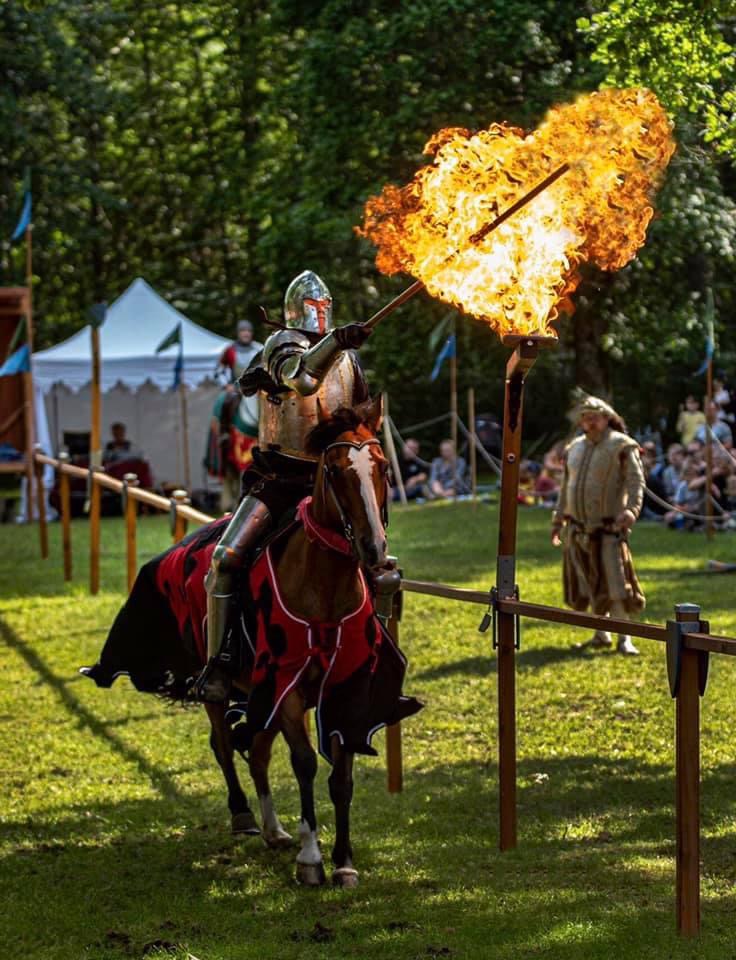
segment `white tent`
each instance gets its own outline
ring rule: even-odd
[[[208,331],[186,318],[153,290],[145,280],[139,278],[109,307],[100,332],[103,442],[110,438],[110,425],[118,420],[126,424],[129,438],[142,450],[151,464],[156,482],[184,483],[180,397],[171,389],[179,346],[173,345],[157,356],[156,347],[181,322],[183,349],[183,381],[189,389],[187,399],[190,440],[190,467],[193,486],[200,486],[208,425],[218,388],[213,379],[218,359],[229,341]],[[52,443],[57,452],[62,444],[63,431],[88,431],[90,427],[91,340],[88,326],[60,344],[32,355],[34,383],[43,392]]]

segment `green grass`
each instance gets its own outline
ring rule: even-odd
[[[661,644],[643,641],[640,659],[572,652],[573,629],[525,621],[519,658],[519,848],[505,855],[497,852],[496,689],[489,634],[478,635],[479,607],[408,594],[400,639],[411,660],[407,690],[424,699],[427,708],[404,729],[405,791],[387,796],[383,760],[358,760],[354,806],[354,847],[362,884],[354,891],[300,889],[293,882],[293,852],[268,853],[258,841],[231,838],[223,783],[209,751],[204,712],[170,708],[121,681],[104,692],[76,674],[77,665],[94,661],[125,591],[121,520],[103,524],[103,591],[94,599],[87,592],[86,529],[74,523],[75,578],[69,585],[62,582],[58,526],[51,527],[51,559],[41,563],[34,530],[2,528],[0,559],[0,634],[4,647],[0,680],[0,886],[2,953],[12,960],[111,960],[147,956],[228,960],[243,958],[516,958],[734,957],[736,873],[736,768],[733,729],[735,663],[714,656],[703,711],[703,935],[699,942],[680,942],[674,932],[673,714]],[[495,508],[458,504],[394,510],[389,534],[407,576],[486,588],[493,578]],[[698,600],[716,632],[736,634],[735,577],[700,576],[706,557],[734,558],[736,538],[722,535],[710,548],[701,535],[680,534],[640,524],[634,533],[634,559],[648,598],[647,619],[662,623],[677,601]],[[525,600],[560,602],[559,554],[547,543],[547,513],[529,509],[520,516],[520,582]],[[273,762],[276,801],[287,827],[295,829],[299,803],[282,742]],[[140,557],[152,555],[168,543],[165,519],[140,520]],[[322,766],[318,786],[318,813],[327,850],[333,835],[332,815]]]

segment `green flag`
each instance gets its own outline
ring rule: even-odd
[[[19,320],[8,347],[5,359],[7,360],[16,349],[21,342],[27,338],[27,319],[24,314]]]
[[[177,344],[181,345],[182,341],[182,326],[180,322],[161,342],[156,349],[155,353],[157,354],[171,346]]]

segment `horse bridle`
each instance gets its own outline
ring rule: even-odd
[[[380,441],[376,437],[359,442],[347,440],[333,442],[326,447],[322,453],[323,461],[323,481],[332,498],[340,517],[345,538],[350,544],[355,553],[355,539],[351,522],[347,516],[334,488],[330,475],[329,467],[326,461],[327,455],[331,450],[340,447],[348,447],[359,450],[368,445],[376,445],[381,448]],[[385,482],[386,487],[383,503],[381,509],[381,518],[384,529],[388,526],[388,499],[389,487],[387,476]]]

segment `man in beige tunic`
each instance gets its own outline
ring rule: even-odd
[[[563,583],[565,604],[576,610],[592,609],[594,613],[626,620],[644,608],[645,599],[635,574],[628,543],[628,535],[640,513],[643,501],[645,482],[638,444],[626,434],[623,421],[605,401],[594,397],[584,397],[575,413],[583,433],[569,444],[565,452],[565,467],[558,505],[553,516],[552,541],[555,546],[563,544]],[[617,650],[624,655],[635,655],[639,652],[628,635],[619,634]],[[600,630],[583,646],[608,647],[613,643],[608,632]]]

